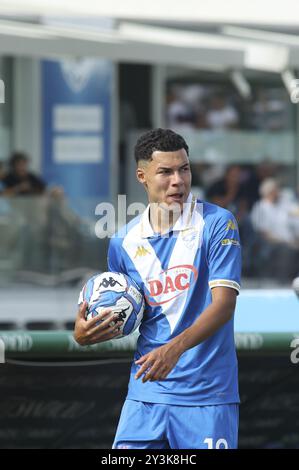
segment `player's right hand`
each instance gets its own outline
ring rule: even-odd
[[[120,336],[120,332],[119,329],[122,323],[121,321],[117,321],[118,314],[113,314],[111,308],[106,308],[98,315],[86,321],[86,317],[87,303],[85,300],[80,306],[76,319],[74,331],[74,337],[77,343],[83,346],[90,345],[106,341]]]

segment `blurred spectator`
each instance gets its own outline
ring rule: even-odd
[[[47,188],[43,180],[29,171],[28,166],[28,157],[23,153],[14,153],[10,160],[10,174],[5,174],[4,167],[0,162],[0,185],[3,179],[3,190],[1,195],[8,196],[15,195],[19,197],[0,197],[0,231],[1,235],[0,252],[0,264],[5,260],[6,265],[10,266],[11,270],[16,270],[29,279],[32,273],[45,273],[54,275],[64,272],[69,272],[70,278],[77,280],[78,274],[70,272],[82,266],[87,262],[92,266],[94,262],[94,252],[100,260],[101,253],[100,246],[93,230],[94,225],[77,215],[69,203],[62,187],[54,186]]]
[[[233,106],[229,104],[227,98],[221,93],[216,93],[212,98],[210,103],[210,107],[206,114],[206,119],[207,127],[213,129],[229,129],[236,128],[239,122],[239,118],[238,114],[236,110]]]
[[[267,241],[274,243],[284,243],[296,249],[297,245],[296,238],[290,228],[291,213],[294,209],[293,205],[290,201],[283,198],[277,181],[273,178],[268,178],[261,184],[260,189],[261,200],[254,205],[252,212],[252,219],[255,229],[260,232]]]
[[[5,186],[3,181],[6,175],[4,164],[3,162],[0,162],[0,196],[4,196],[4,192]],[[0,198],[0,217],[9,213],[10,209],[10,207],[6,199],[4,198]]]
[[[254,228],[260,236],[260,248],[261,270],[265,276],[277,277],[279,279],[284,280],[289,279],[295,276],[298,270],[299,252],[299,225],[294,224],[297,212],[299,216],[298,206],[294,205],[294,202],[288,198],[283,197],[277,181],[273,178],[268,178],[262,182],[260,189],[261,200],[254,204],[251,217]]]
[[[246,198],[246,194],[244,190],[242,168],[238,165],[232,165],[228,168],[224,177],[216,182],[209,188],[208,188],[206,196],[209,201],[228,209],[233,212],[239,222],[247,212],[248,206]]]
[[[200,181],[200,185],[205,189],[210,187],[224,176],[226,168],[226,165],[220,164],[213,164],[202,162],[196,162],[192,164],[192,182],[196,179]]]
[[[3,162],[0,162],[0,194],[2,194],[4,190],[5,186],[4,185],[3,179],[4,180],[6,174],[5,171]]]
[[[258,165],[254,167],[245,183],[244,191],[246,195],[248,202],[248,210],[251,210],[254,203],[258,201],[260,197],[259,189],[261,184],[265,179],[270,178],[275,178],[278,172],[277,164],[272,162],[267,156]]]
[[[17,196],[38,195],[44,193],[46,186],[42,179],[29,171],[28,164],[29,159],[25,153],[21,152],[14,152],[9,161],[10,170],[8,174],[3,178],[4,190],[3,194],[6,196]]]
[[[167,98],[167,123],[168,127],[176,130],[180,129],[181,131],[195,128],[195,123],[196,117],[192,108],[192,106],[181,99],[172,91]]]
[[[255,249],[255,236],[249,214],[249,208],[250,200],[247,190],[246,179],[248,176],[248,172],[243,170],[240,165],[231,165],[228,169],[224,177],[210,187],[207,192],[207,199],[212,202],[233,212],[238,222],[240,235],[242,242],[242,256],[243,270],[248,276],[256,268],[252,260],[252,254]]]

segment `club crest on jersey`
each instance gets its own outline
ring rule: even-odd
[[[182,240],[187,248],[192,249],[196,240],[196,239],[199,235],[197,230],[193,228],[189,228],[182,231]]]
[[[145,297],[149,305],[154,306],[165,304],[170,301],[185,293],[186,294],[191,286],[195,283],[198,276],[197,269],[192,265],[178,265],[161,272],[157,278],[153,278],[147,279],[145,285],[148,294]]]
[[[134,258],[141,257],[143,257],[150,253],[146,248],[142,246],[138,246],[138,247],[135,254]]]

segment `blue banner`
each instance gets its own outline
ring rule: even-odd
[[[52,61],[42,61],[42,108],[43,121],[42,125],[43,149],[42,168],[44,177],[49,185],[61,185],[64,189],[66,196],[77,206],[76,202],[91,199],[106,200],[110,195],[111,125],[111,102],[113,79],[113,63],[104,60],[88,59]]]

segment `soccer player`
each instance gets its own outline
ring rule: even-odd
[[[236,221],[230,212],[213,204],[195,200],[190,192],[191,178],[188,146],[182,137],[171,130],[155,129],[141,136],[137,142],[135,149],[138,181],[143,184],[148,196],[149,204],[144,213],[134,219],[111,239],[108,254],[109,270],[128,274],[143,288],[147,303],[130,377],[128,394],[123,407],[114,442],[113,448],[173,449],[236,448],[238,432],[238,406],[239,402],[236,355],[234,342],[233,317],[237,295],[240,288],[240,245]],[[118,335],[119,324],[111,326],[112,310],[106,308],[102,315],[103,322],[99,325],[98,316],[86,322],[84,318],[86,306],[84,302],[79,309],[75,330],[75,337],[80,344],[91,344],[114,338]]]

